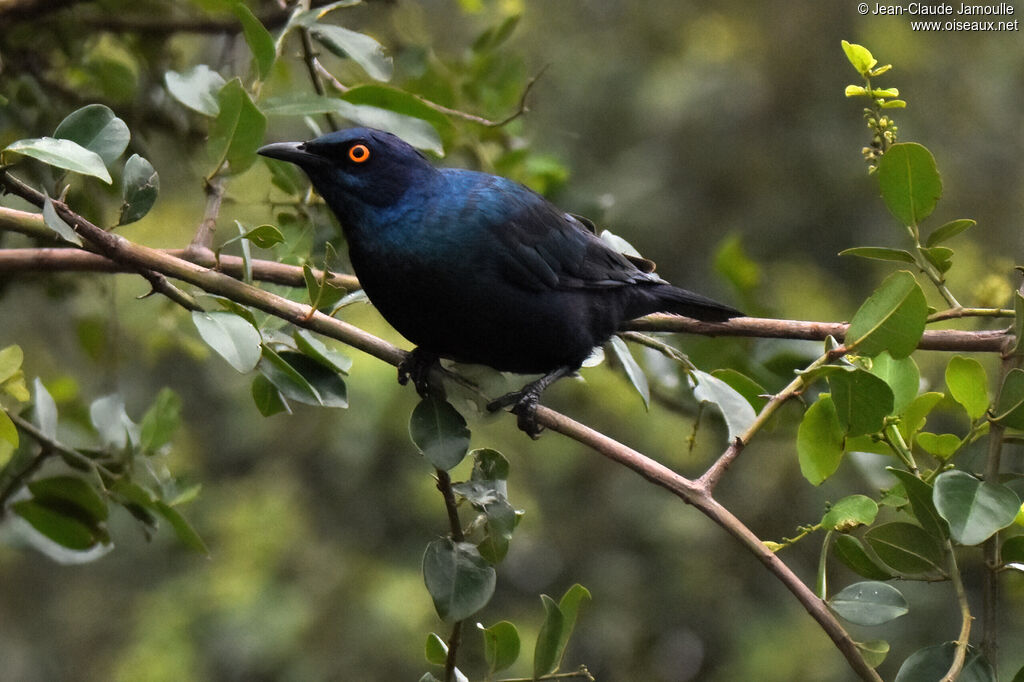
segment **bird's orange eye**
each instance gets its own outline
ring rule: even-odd
[[[364,144],[356,144],[349,149],[348,154],[350,160],[356,163],[365,163],[370,157],[370,149]]]

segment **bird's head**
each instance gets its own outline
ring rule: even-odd
[[[351,128],[330,133],[306,142],[290,142],[269,144],[257,150],[260,155],[295,163],[308,175],[316,190],[343,221],[356,219],[374,209],[385,209],[397,203],[408,189],[437,171],[417,150],[393,134],[370,128]]]

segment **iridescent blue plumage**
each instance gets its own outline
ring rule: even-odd
[[[671,312],[716,322],[741,314],[737,310],[668,284],[649,269],[643,260],[630,258],[610,248],[580,219],[561,211],[534,191],[505,178],[462,169],[436,169],[420,153],[392,134],[365,128],[354,128],[325,135],[309,142],[267,145],[259,153],[299,164],[340,221],[347,239],[353,268],[372,303],[401,334],[417,345],[416,358],[428,361],[439,357],[487,365],[502,371],[551,375],[527,388],[516,408],[525,429],[536,432],[532,417],[540,391],[553,380],[577,369],[595,346],[607,340],[624,321],[653,312]],[[413,372],[425,377],[422,367]]]

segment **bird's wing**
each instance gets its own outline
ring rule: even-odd
[[[653,273],[653,263],[643,258],[631,258],[615,250],[594,233],[592,223],[561,211],[540,196],[518,186],[518,196],[508,203],[511,209],[497,220],[492,220],[489,227],[503,246],[501,263],[510,279],[534,290],[620,287],[640,283],[659,283],[664,281]]]

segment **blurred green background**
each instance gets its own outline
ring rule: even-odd
[[[860,16],[854,2],[742,2],[583,0],[575,2],[434,0],[368,3],[335,19],[379,39],[395,56],[397,84],[415,83],[429,56],[457,61],[481,31],[511,14],[522,13],[499,76],[510,90],[485,117],[508,114],[526,78],[544,70],[514,131],[531,149],[549,197],[630,240],[671,281],[763,315],[820,320],[845,320],[892,266],[835,255],[854,245],[902,246],[903,233],[885,211],[859,152],[869,140],[858,103],[842,93],[857,78],[840,49],[841,38],[864,44],[893,69],[878,84],[898,87],[909,108],[894,113],[902,140],[920,141],[934,152],[946,189],[932,224],[963,217],[977,218],[979,227],[959,242],[950,287],[969,303],[1003,304],[1021,243],[1024,50],[1020,33],[913,32],[908,17]],[[421,652],[428,631],[442,632],[419,573],[423,547],[447,527],[429,467],[415,452],[405,428],[417,396],[396,386],[394,369],[354,350],[347,411],[297,408],[295,414],[262,419],[250,398],[249,378],[240,376],[203,346],[186,314],[159,299],[134,300],[147,289],[137,277],[63,276],[0,278],[0,347],[16,342],[26,350],[27,376],[40,376],[63,404],[121,390],[135,419],[163,385],[173,388],[184,400],[184,424],[167,465],[204,489],[185,511],[210,546],[209,559],[187,553],[166,529],[148,543],[127,515],[111,519],[116,550],[93,564],[62,567],[24,547],[0,544],[0,676],[5,680],[416,680],[428,667]],[[668,494],[556,434],[532,442],[514,429],[513,419],[470,417],[474,447],[495,447],[511,459],[510,500],[526,513],[499,572],[497,594],[478,618],[487,625],[506,618],[535,633],[543,615],[538,593],[558,595],[576,581],[591,589],[563,667],[585,663],[600,681],[851,680],[840,654],[786,591],[718,528]],[[726,443],[723,425],[705,412],[693,450],[688,445],[695,410],[684,387],[665,384],[661,390],[691,408],[684,417],[656,404],[647,412],[622,375],[605,366],[582,372],[586,382],[564,381],[545,396],[546,402],[687,474],[698,474]],[[847,461],[840,476],[813,490],[800,476],[792,443],[799,406],[793,405],[741,457],[720,488],[721,500],[764,539],[779,539],[820,518],[826,502],[857,490],[871,495],[880,485]],[[149,129],[150,159],[161,174],[163,193],[154,213],[124,234],[151,246],[183,247],[202,214],[204,198],[171,123]],[[852,629],[856,638],[892,640],[887,678],[914,649],[955,637],[958,627],[947,585],[904,584],[911,615],[884,628]],[[679,337],[679,344],[704,369],[735,365],[777,391],[796,362],[816,352],[813,344]],[[266,221],[269,177],[261,165],[233,183],[222,220]],[[714,268],[714,253],[735,238],[754,264],[746,290]],[[48,133],[67,111],[55,104],[52,121],[5,112],[0,142]],[[223,41],[192,36],[175,44],[179,70],[227,48]],[[786,550],[783,557],[806,581],[814,580],[820,535]],[[1007,632],[1022,632],[1024,583],[1014,574],[1005,579]],[[343,318],[407,347],[369,307],[355,306]],[[299,122],[271,120],[269,141],[308,136]],[[925,378],[939,383],[945,357],[917,354]],[[1004,641],[1004,672],[1024,666],[1024,649]],[[480,664],[480,644],[472,627],[466,633],[467,668]],[[474,164],[480,159],[462,147],[441,163]],[[852,583],[854,575],[836,566],[834,584]],[[58,36],[97,47],[99,31],[87,37]],[[99,11],[116,13],[120,3],[99,3]],[[1021,471],[1019,447],[1007,457]],[[12,42],[34,29],[20,24]]]

